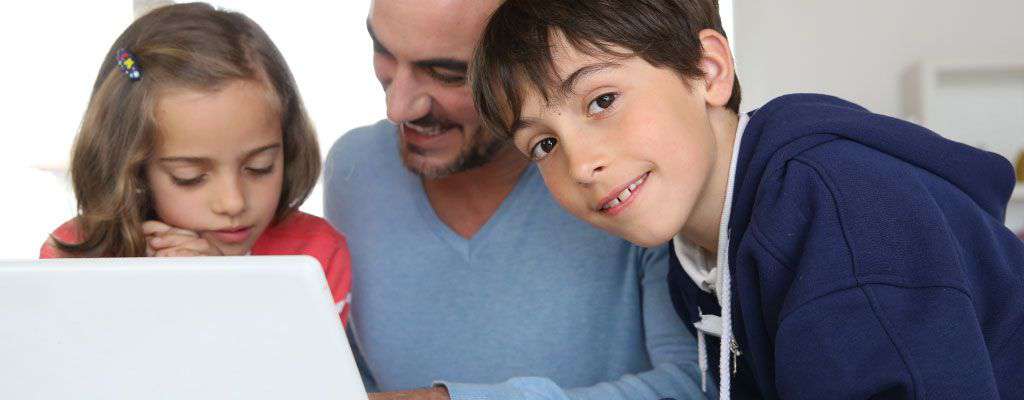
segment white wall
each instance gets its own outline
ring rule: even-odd
[[[944,111],[922,123],[948,137],[1012,157],[1024,148],[1024,66],[1024,0],[873,0],[851,1],[825,0],[734,0],[735,43],[738,71],[743,92],[743,110],[754,108],[781,94],[796,92],[815,92],[833,94],[858,103],[875,112],[905,118],[912,107],[906,103],[906,82],[919,62],[961,65],[1015,65],[1016,70],[979,77],[954,75],[939,78],[949,86],[943,97],[931,103],[941,103]],[[1024,227],[1024,195],[1012,205],[1008,223],[1014,227]],[[965,91],[968,84],[975,90],[972,94]]]
[[[168,0],[105,0],[69,1],[22,1],[15,7],[4,6],[0,14],[0,42],[5,52],[0,65],[0,111],[4,124],[4,142],[0,144],[0,169],[6,190],[0,202],[0,259],[35,258],[49,232],[75,215],[75,201],[64,173],[72,142],[86,107],[92,85],[101,62],[111,43],[131,23],[134,11]],[[374,122],[384,117],[384,95],[372,72],[372,48],[364,26],[370,0],[325,1],[321,0],[262,1],[242,0],[208,0],[213,4],[245,13],[264,28],[288,60],[309,113],[317,128],[323,153],[347,130]],[[318,187],[302,207],[303,211],[322,215],[322,197]]]
[[[901,115],[901,77],[916,62],[923,60],[987,60],[1024,59],[1024,29],[1020,19],[1024,14],[1024,0],[873,0],[851,1],[825,0],[734,0],[736,47],[740,77],[746,106],[752,107],[780,94],[799,91],[826,92],[839,95],[866,106],[874,111],[890,115]]]

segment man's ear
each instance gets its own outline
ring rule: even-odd
[[[705,29],[698,33],[702,45],[703,53],[699,65],[704,74],[703,80],[705,85],[705,101],[711,106],[724,107],[730,100],[733,89],[735,73],[734,60],[727,40],[723,35],[712,29]]]

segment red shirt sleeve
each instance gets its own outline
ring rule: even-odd
[[[78,242],[80,237],[77,225],[74,219],[66,222],[56,229],[46,240],[41,246],[39,258],[41,259],[58,258],[66,257],[54,246],[53,237],[65,243],[74,243]]]
[[[347,323],[349,296],[352,279],[351,275],[350,254],[344,236],[333,229],[328,222],[321,218],[300,212],[296,212],[285,220],[271,227],[267,228],[252,248],[251,255],[308,255],[317,259],[323,268],[333,298],[343,323]]]

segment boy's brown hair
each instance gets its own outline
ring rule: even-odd
[[[698,65],[703,53],[699,32],[710,28],[725,36],[716,0],[509,0],[496,10],[484,31],[480,45],[475,53],[471,74],[474,99],[485,126],[493,132],[506,137],[510,136],[512,122],[519,120],[525,88],[533,87],[548,101],[558,81],[552,58],[553,39],[559,34],[572,47],[588,55],[626,58],[636,56],[657,67],[673,68],[684,80],[698,78],[705,75]],[[727,108],[738,113],[741,97],[739,82],[736,77]]]
[[[124,257],[145,255],[146,243],[140,227],[144,221],[155,218],[144,170],[146,162],[154,154],[158,130],[154,112],[159,95],[170,89],[179,88],[213,92],[234,80],[255,81],[265,88],[281,121],[284,158],[284,184],[275,217],[275,223],[288,216],[308,197],[320,172],[320,155],[315,133],[301,101],[293,78],[280,52],[262,29],[249,18],[239,13],[218,10],[205,3],[188,3],[158,8],[136,20],[119,36],[103,59],[81,127],[73,147],[70,169],[73,188],[78,204],[77,230],[78,242],[66,243],[53,238],[54,247],[68,257]],[[114,58],[121,48],[132,53],[142,72],[141,80],[133,81],[118,67]]]

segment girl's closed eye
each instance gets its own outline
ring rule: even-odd
[[[589,102],[587,108],[587,115],[592,116],[597,116],[606,112],[614,106],[616,101],[620,95],[620,93],[610,92],[609,93],[605,93],[598,96]]]
[[[251,174],[258,176],[268,175],[274,171],[275,164],[271,164],[265,167],[253,166],[248,166],[244,169]]]
[[[176,176],[172,174],[171,178],[175,185],[186,187],[196,186],[201,183],[205,179],[206,174],[201,174],[194,177],[188,178],[183,178]]]

